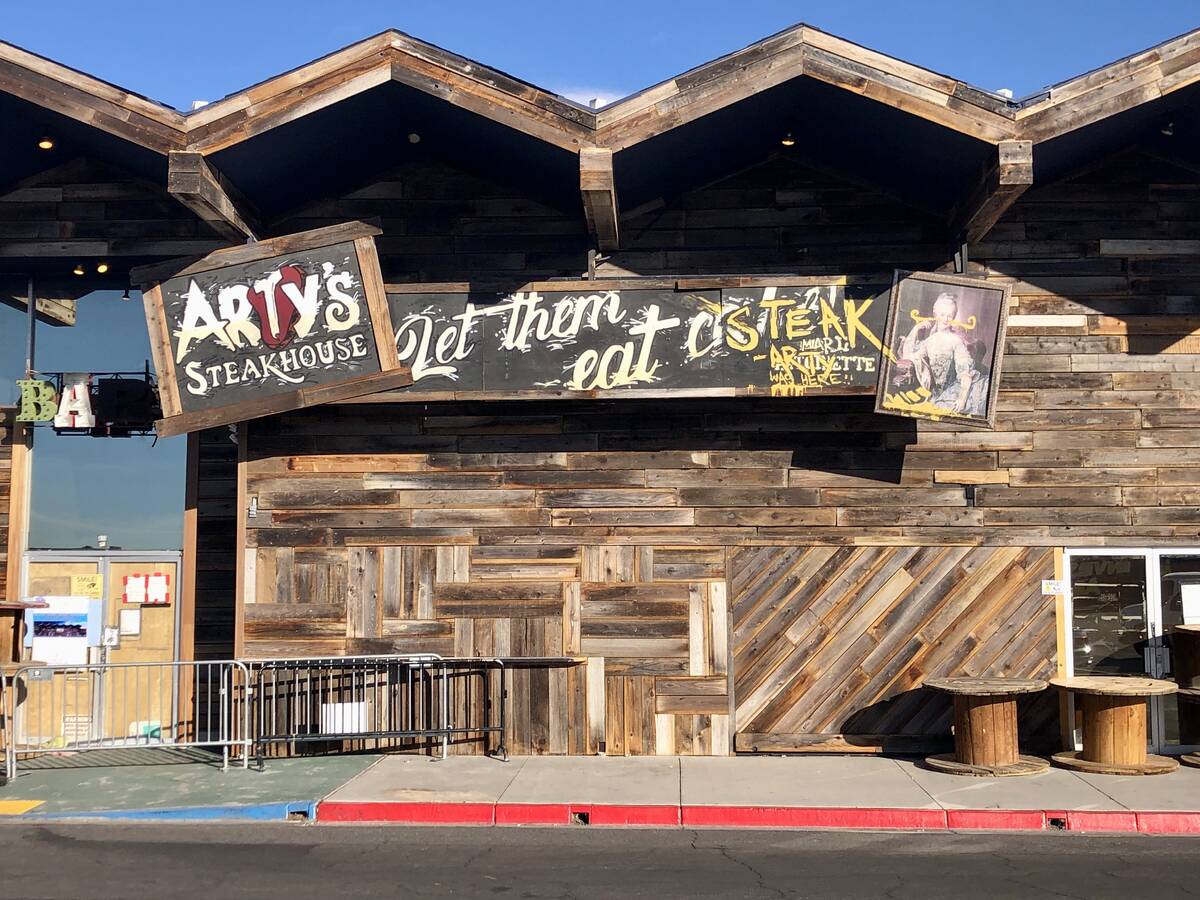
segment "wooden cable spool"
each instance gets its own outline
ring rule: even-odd
[[[954,696],[955,753],[926,757],[926,763],[932,768],[952,774],[983,776],[1009,776],[1035,774],[1046,770],[1050,763],[1036,757],[1020,755],[1019,749],[1016,695],[1043,691],[1047,685],[1043,680],[990,677],[971,678],[928,678],[923,686]]]
[[[1097,774],[1144,775],[1165,774],[1178,769],[1178,760],[1147,753],[1147,730],[1146,697],[1175,693],[1178,685],[1164,680],[1139,677],[1082,676],[1052,679],[1051,685],[1074,692],[1079,698],[1083,724],[1083,750],[1055,753],[1052,760],[1061,767]]]

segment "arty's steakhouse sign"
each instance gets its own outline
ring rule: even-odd
[[[145,299],[165,415],[158,432],[167,434],[246,419],[327,400],[350,397],[411,382],[397,364],[373,239],[377,229],[357,223],[219,251],[148,290]]]
[[[388,294],[399,362],[412,370],[414,385],[396,396],[403,398],[448,392],[510,392],[520,396],[602,391],[688,390],[790,396],[818,393],[871,393],[876,385],[889,288],[831,284],[682,291],[662,289],[606,289],[594,282],[574,290],[546,291],[531,290],[504,295],[426,292]]]
[[[163,300],[172,334],[173,362],[180,374],[181,400],[185,409],[257,395],[261,390],[286,389],[348,373],[379,372],[369,312],[366,308],[362,279],[353,243],[345,243],[250,265],[177,279],[163,284]]]

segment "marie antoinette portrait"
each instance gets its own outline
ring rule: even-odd
[[[894,280],[876,400],[877,412],[991,428],[995,418],[996,391],[1004,345],[1009,288],[974,279],[930,273],[897,271]]]

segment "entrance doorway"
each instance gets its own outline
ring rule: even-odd
[[[1176,625],[1200,623],[1200,548],[1154,550],[1101,549],[1069,550],[1064,553],[1064,567],[1070,584],[1065,607],[1069,621],[1067,675],[1146,676],[1165,679],[1173,678],[1172,632]],[[1185,708],[1182,735],[1177,695],[1149,698],[1149,751],[1161,754],[1195,752],[1199,738],[1190,719],[1195,715]],[[1077,738],[1079,722],[1072,708]]]
[[[180,703],[178,676],[172,664],[179,656],[179,615],[178,578],[181,566],[181,553],[158,551],[41,551],[26,552],[22,576],[22,595],[48,603],[48,612],[86,622],[86,637],[59,641],[51,628],[41,640],[36,625],[27,632],[21,660],[27,665],[41,664],[56,667],[51,678],[29,677],[27,696],[17,700],[15,723],[21,743],[63,746],[126,737],[133,743],[157,742],[171,738]],[[100,664],[143,664],[141,668],[93,669]]]

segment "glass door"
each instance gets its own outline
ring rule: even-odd
[[[1162,633],[1158,655],[1162,677],[1190,681],[1196,677],[1200,651],[1200,634],[1182,632],[1193,626],[1200,626],[1200,553],[1182,553],[1163,551],[1158,554],[1158,581],[1160,590]],[[1167,695],[1157,699],[1161,707],[1163,752],[1194,752],[1200,748],[1200,699],[1182,695]]]
[[[1067,666],[1069,675],[1143,676],[1166,679],[1175,678],[1173,649],[1179,625],[1200,624],[1200,550],[1098,550],[1065,551],[1064,562],[1070,585],[1067,600],[1069,656]],[[1192,752],[1200,743],[1200,704],[1171,695],[1148,700],[1150,751],[1158,753]]]

